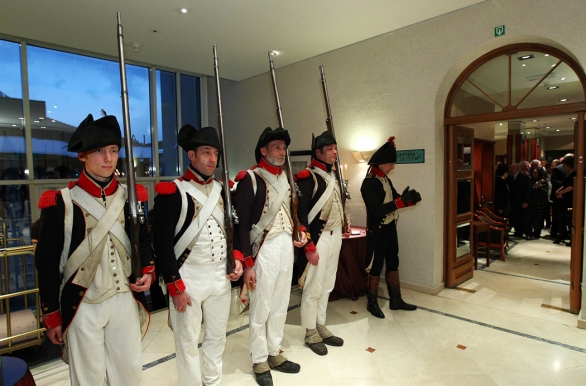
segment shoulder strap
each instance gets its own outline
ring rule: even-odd
[[[174,182],[180,194],[181,198],[181,207],[180,216],[176,225],[175,232],[176,236],[182,228],[184,224],[186,219],[187,207],[187,198],[185,189],[182,185],[181,180],[175,178]]]
[[[71,239],[73,223],[73,204],[70,189],[68,188],[61,189],[61,193],[64,203],[65,210],[64,211],[64,243],[60,260],[59,270],[62,274],[63,272],[69,256],[69,252],[71,243]]]
[[[254,198],[256,196],[257,188],[257,183],[256,181],[255,174],[252,170],[248,169],[247,172],[250,175],[253,189],[253,194]]]

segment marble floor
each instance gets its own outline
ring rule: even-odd
[[[513,244],[505,263],[495,258],[487,268],[484,259],[479,259],[479,268],[472,279],[464,283],[457,289],[445,289],[434,296],[402,289],[404,299],[419,306],[415,312],[389,311],[387,290],[381,285],[379,291],[379,304],[384,307],[385,319],[378,319],[367,313],[365,297],[355,301],[343,299],[329,303],[328,322],[330,330],[345,340],[344,347],[329,347],[328,356],[319,357],[303,344],[304,330],[300,325],[300,290],[293,288],[282,349],[287,357],[301,365],[300,374],[272,373],[275,385],[318,385],[323,386],[364,385],[586,385],[586,331],[576,328],[577,316],[565,311],[569,306],[569,248],[553,244],[549,239],[531,240],[514,239]],[[143,386],[177,385],[173,335],[167,325],[167,312],[154,313],[149,331],[143,342]],[[255,385],[248,349],[248,316],[239,314],[237,301],[234,300],[224,357],[223,385]],[[69,385],[67,366],[58,359],[31,369],[37,385]]]

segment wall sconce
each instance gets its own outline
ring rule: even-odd
[[[360,163],[363,163],[368,162],[374,153],[374,151],[353,151],[352,154],[356,160]]]

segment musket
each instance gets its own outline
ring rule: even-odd
[[[217,103],[218,109],[218,124],[219,138],[222,149],[221,159],[222,159],[223,176],[224,203],[224,208],[226,235],[227,251],[227,273],[231,274],[235,271],[234,250],[233,239],[234,229],[234,225],[238,223],[238,220],[234,209],[232,205],[230,188],[230,184],[228,166],[225,136],[223,126],[223,117],[221,100],[220,83],[219,70],[216,45],[213,45],[214,67],[216,86]]]
[[[125,146],[126,154],[125,160],[127,177],[127,187],[129,210],[129,219],[131,231],[130,237],[131,245],[131,259],[132,271],[137,280],[142,277],[142,265],[140,256],[139,241],[140,226],[144,223],[144,211],[137,198],[135,177],[134,162],[132,148],[132,140],[130,124],[129,105],[124,50],[124,46],[123,27],[122,27],[120,14],[118,11],[117,16],[117,25],[118,47],[120,71],[121,90]]]
[[[287,147],[286,152],[286,162],[287,176],[291,189],[291,216],[293,224],[293,240],[301,242],[302,238],[300,230],[300,225],[297,212],[298,208],[298,198],[300,194],[299,190],[295,182],[291,166],[289,149]],[[273,60],[272,57],[273,54],[270,50],[268,53],[274,93],[276,102],[277,111],[277,115],[280,127],[284,129],[284,125],[277,86]]]
[[[343,180],[339,156],[337,156],[335,163],[336,175],[338,183],[340,190],[341,201],[342,207],[344,214],[344,221],[343,228],[345,232],[348,228],[347,218],[345,212],[345,207],[346,199],[350,198],[349,192],[347,191],[346,186]],[[330,104],[329,99],[326,82],[324,69],[323,65],[319,65],[320,70],[323,93],[326,106],[327,115],[326,122],[327,128],[335,139],[334,127]]]

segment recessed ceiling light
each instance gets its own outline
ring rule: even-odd
[[[529,130],[528,132],[527,130],[526,134],[530,134]]]
[[[538,122],[538,119],[533,119],[532,122]]]
[[[546,56],[546,57],[550,55],[548,54],[543,55]]]
[[[559,102],[564,102],[568,101],[568,98],[564,98],[559,100],[561,101]]]
[[[560,87],[558,86],[548,86],[547,89],[550,90],[557,89]]]
[[[565,77],[562,77],[561,80],[562,81],[566,79]]]
[[[556,65],[557,64],[552,64],[551,67],[555,67]]]
[[[181,7],[183,8],[179,8],[178,11],[183,14],[186,14],[190,12],[191,11],[187,8]]]
[[[547,129],[552,128],[549,126],[544,127]]]
[[[498,124],[501,126],[504,124],[502,123]]]
[[[534,58],[534,55],[532,54],[526,54],[528,55],[524,55],[517,58],[520,61],[526,60]]]
[[[526,64],[522,64],[522,66],[526,66]]]
[[[570,119],[570,120],[575,121],[578,119],[574,117],[573,117],[571,118]]]
[[[280,54],[278,51],[272,51],[270,52],[272,56],[276,56]]]
[[[556,132],[559,132],[561,130],[557,129],[556,128]]]
[[[52,107],[56,109],[57,107],[58,106],[54,106]]]

